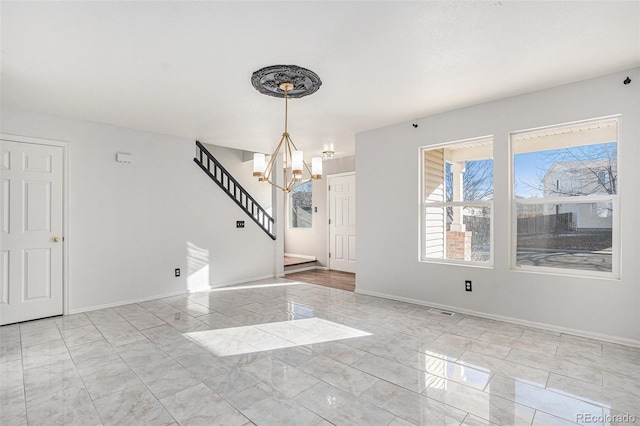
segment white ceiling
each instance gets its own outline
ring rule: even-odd
[[[640,1],[542,2],[500,1],[462,2],[334,1],[318,2],[225,2],[213,1],[191,2],[1,2],[2,105],[173,135],[219,145],[266,152],[276,145],[283,130],[284,100],[258,94],[250,83],[251,72],[268,65],[293,64],[314,70],[324,82],[317,94],[290,102],[290,131],[293,139],[308,155],[321,152],[324,143],[334,143],[338,156],[354,153],[354,133],[462,107],[640,66]]]

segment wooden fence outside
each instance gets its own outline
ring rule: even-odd
[[[488,246],[490,242],[490,217],[465,215],[463,218],[463,222],[466,227],[466,231],[472,231],[472,245],[475,246],[484,246],[484,245]]]
[[[533,235],[557,233],[568,232],[573,230],[572,221],[572,212],[566,213],[520,218],[517,219],[517,236],[528,235]]]

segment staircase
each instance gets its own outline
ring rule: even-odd
[[[276,239],[274,223],[274,219],[269,215],[215,158],[200,142],[196,141],[196,157],[194,161],[260,228],[273,240]]]

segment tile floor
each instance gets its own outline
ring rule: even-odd
[[[275,279],[270,286],[267,282],[157,300],[0,328],[0,425],[97,425],[101,424],[162,425],[394,425],[521,425],[612,424],[633,420],[640,425],[640,349],[462,315],[446,316],[421,306],[360,295],[336,289]]]

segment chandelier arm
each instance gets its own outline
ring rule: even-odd
[[[291,148],[292,148],[297,151],[298,149],[297,147],[291,138],[289,134],[287,134],[287,138],[288,142],[287,147],[289,151],[290,154],[291,152]],[[306,163],[303,159],[303,163],[306,167]],[[308,166],[307,169],[308,170],[309,170]],[[309,173],[311,174],[310,171]]]
[[[275,183],[270,179],[266,177],[265,177],[263,181],[264,182],[266,182],[272,186],[276,187],[286,192],[287,190],[286,188],[276,183]]]
[[[289,167],[291,161],[292,163],[292,154],[291,145],[293,145],[293,143],[290,138],[290,137],[287,132],[285,137],[287,142],[285,149],[286,149],[285,162],[285,169]],[[295,144],[294,147],[295,149]]]
[[[273,186],[276,187],[285,192],[287,192],[287,189],[269,180],[267,180],[268,183]]]
[[[289,189],[285,191],[287,193],[291,191],[291,189],[296,188],[294,187],[300,186],[306,183],[311,182],[312,182],[313,179],[312,178],[308,178],[308,179],[300,181],[301,182],[293,182],[293,180],[290,184],[290,188]]]
[[[288,137],[287,135],[288,141],[293,148],[294,150],[298,150],[297,146],[295,144],[291,138],[289,134]]]
[[[270,180],[271,175],[273,166],[273,162],[274,161],[270,160],[266,168],[265,167],[264,179],[269,180]]]
[[[308,164],[306,163],[308,162],[303,161],[303,164],[310,176],[313,176],[310,168]]]
[[[265,178],[269,180],[271,176],[273,168],[274,165],[285,138],[284,134],[276,148],[276,149],[270,159],[265,170]]]
[[[286,192],[288,193],[293,189],[300,184],[300,182],[296,182],[293,178],[293,174],[291,177],[291,179],[288,183]]]

